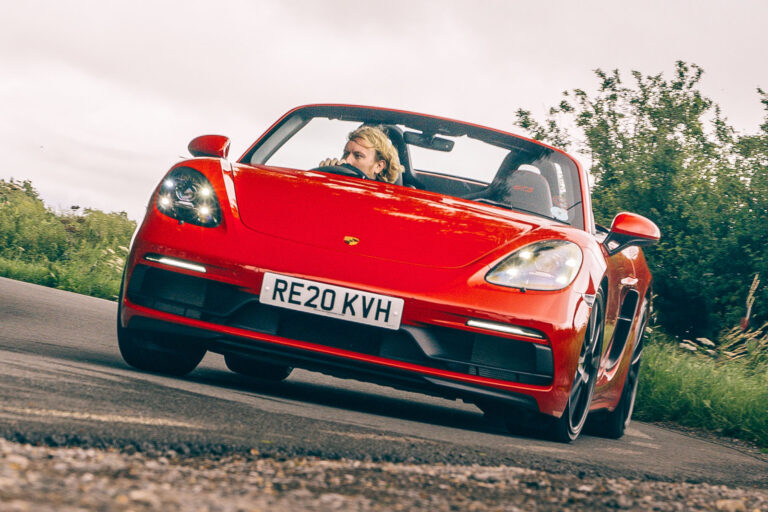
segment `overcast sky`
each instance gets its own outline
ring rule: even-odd
[[[704,67],[703,92],[720,104],[731,123],[741,132],[756,133],[764,115],[755,88],[767,88],[768,0],[556,1],[325,1],[208,1],[0,0],[0,178],[30,179],[49,205],[60,210],[72,205],[127,212],[132,219],[141,219],[149,194],[168,168],[186,154],[188,141],[203,133],[220,133],[232,138],[231,158],[237,158],[283,112],[305,103],[334,102],[385,106],[440,115],[514,131],[514,110],[524,107],[541,116],[569,88],[595,89],[594,68],[641,71],[645,74],[671,73],[677,59]]]

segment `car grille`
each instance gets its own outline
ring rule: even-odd
[[[545,345],[435,326],[403,326],[396,331],[264,305],[258,301],[258,296],[244,291],[237,286],[144,265],[137,265],[134,269],[126,294],[133,303],[153,309],[211,323],[230,326],[335,348],[472,375],[528,384],[546,385],[551,383],[553,375],[552,350]]]

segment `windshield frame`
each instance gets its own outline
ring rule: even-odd
[[[580,198],[576,198],[571,208],[581,203],[580,222],[564,223],[594,233],[595,229],[591,206],[591,200],[585,172],[578,161],[570,155],[559,149],[526,137],[483,126],[435,116],[404,111],[364,106],[333,104],[317,104],[298,107],[288,112],[276,122],[238,159],[238,163],[248,165],[264,165],[275,152],[313,118],[324,118],[372,124],[404,125],[409,128],[436,135],[455,137],[466,136],[504,149],[549,152],[555,152],[567,158],[576,168]]]

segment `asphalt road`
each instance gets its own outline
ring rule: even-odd
[[[569,445],[509,435],[499,426],[488,423],[475,406],[297,370],[284,383],[266,384],[229,372],[218,354],[208,354],[198,369],[182,380],[135,371],[123,362],[118,352],[115,331],[116,303],[0,278],[0,436],[24,442],[101,447],[112,446],[151,452],[172,449],[183,454],[216,454],[250,450],[279,457],[302,455],[371,460],[495,465],[505,464],[561,473],[710,483],[768,488],[768,463],[729,447],[636,421],[622,440],[611,440],[586,436]]]

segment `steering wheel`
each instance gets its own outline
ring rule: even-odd
[[[359,169],[347,163],[343,163],[345,164],[337,165],[322,166],[311,169],[314,171],[318,171],[325,172],[347,176],[355,177],[363,179],[371,179]]]

